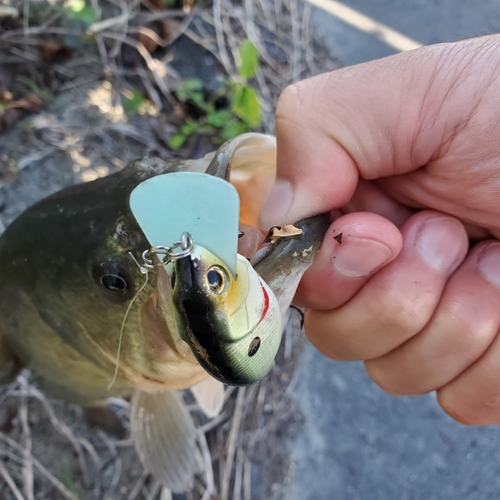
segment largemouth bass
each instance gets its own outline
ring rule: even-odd
[[[242,203],[241,223],[256,227],[259,213],[275,174],[275,138],[256,134],[247,134],[228,142],[218,151],[202,159],[171,162],[150,158],[135,161],[120,172],[98,180],[68,188],[41,201],[26,211],[11,224],[0,238],[0,383],[7,383],[23,367],[29,368],[42,388],[51,396],[85,406],[95,405],[111,396],[132,395],[131,427],[138,451],[145,465],[157,478],[174,491],[185,491],[191,483],[195,467],[195,429],[191,418],[176,390],[190,388],[207,416],[217,414],[223,403],[223,385],[208,375],[178,331],[174,315],[171,280],[163,269],[149,271],[147,282],[130,254],[138,261],[149,243],[130,210],[129,199],[132,190],[147,179],[158,175],[182,171],[206,172],[231,181],[238,189]],[[300,278],[310,264],[328,225],[328,217],[318,217],[302,222],[303,238],[277,242],[254,267],[277,298],[282,315],[287,310]]]

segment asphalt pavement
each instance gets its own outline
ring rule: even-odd
[[[325,358],[308,344],[302,360],[297,398],[306,420],[302,433],[290,444],[296,462],[295,479],[288,500],[500,500],[500,428],[492,426],[471,428],[455,422],[441,411],[433,394],[410,398],[388,396],[367,378],[361,363],[338,363]],[[446,42],[496,32],[500,29],[500,0],[346,0],[345,4],[381,23],[423,44]],[[326,37],[334,53],[347,65],[382,57],[397,52],[372,35],[360,31],[315,7],[313,18],[318,34]]]

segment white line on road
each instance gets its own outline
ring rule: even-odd
[[[375,20],[335,0],[306,0],[310,3],[326,11],[359,30],[370,34],[399,51],[407,51],[422,47],[422,44]]]

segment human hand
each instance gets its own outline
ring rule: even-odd
[[[331,211],[333,221],[313,266],[303,279],[295,301],[310,309],[306,314],[306,334],[324,355],[341,360],[363,359],[368,373],[375,382],[392,394],[416,394],[437,390],[439,404],[455,419],[468,424],[500,424],[500,241],[500,144],[498,137],[500,118],[500,36],[490,36],[452,44],[436,45],[322,75],[289,87],[280,98],[277,109],[278,178],[262,217],[263,227],[286,224],[314,214]],[[341,245],[333,238],[343,233]],[[469,239],[480,242],[469,248]]]

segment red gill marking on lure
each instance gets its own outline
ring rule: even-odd
[[[261,287],[263,292],[264,298],[264,307],[259,323],[263,320],[267,313],[269,308],[270,301],[269,296],[266,289],[265,288],[261,282]]]

